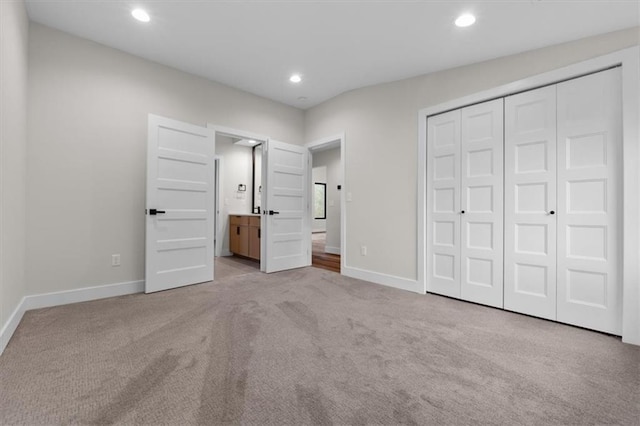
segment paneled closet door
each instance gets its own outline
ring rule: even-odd
[[[497,307],[503,308],[503,98],[461,109],[461,118],[461,235],[461,299]]]
[[[504,308],[531,315],[556,320],[556,133],[556,85],[522,93],[505,98],[505,248]]]
[[[616,68],[558,84],[557,90],[558,106],[558,294],[557,320],[564,322],[619,335],[621,331],[621,288],[619,284],[622,221],[620,168],[622,164],[620,69]]]
[[[428,118],[427,123],[428,130],[427,197],[427,291],[452,297],[460,298],[460,133],[460,109]]]

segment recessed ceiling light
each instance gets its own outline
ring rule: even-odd
[[[307,100],[307,97],[301,96],[302,97],[298,97],[298,100],[303,102]]]
[[[139,21],[144,22],[148,22],[150,21],[150,17],[148,13],[142,9],[137,8],[139,9],[134,9],[131,13],[133,17]]]
[[[461,27],[466,27],[470,26],[474,24],[476,20],[475,16],[471,14],[463,14],[456,19],[455,24],[456,26]]]
[[[289,78],[290,82],[294,83],[298,83],[302,81],[302,79],[300,75],[298,74],[294,74]]]
[[[253,145],[254,144],[258,143],[254,140],[248,140],[248,143]]]

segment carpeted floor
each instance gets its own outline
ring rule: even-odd
[[[255,424],[290,425],[313,424],[617,424],[638,425],[640,421],[640,348],[621,343],[619,338],[432,295],[422,296],[347,278],[321,269],[309,268],[264,275],[252,266],[233,259],[221,259],[216,282],[148,295],[133,295],[28,312],[0,360],[0,424]]]

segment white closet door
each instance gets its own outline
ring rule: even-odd
[[[427,259],[427,291],[452,297],[460,298],[460,123],[461,111],[457,110],[428,118],[427,125],[428,129],[427,198],[427,228],[428,236]]]
[[[464,108],[461,113],[461,238],[461,298],[467,300],[496,307],[503,307],[503,98]]]
[[[505,101],[505,276],[504,308],[511,310],[549,319],[556,319],[556,108],[556,86],[551,86],[507,97]]]
[[[620,177],[621,159],[621,112],[620,69],[617,68],[558,84],[558,304],[557,317],[559,321],[616,334],[621,334],[621,289],[619,283],[621,243],[621,181]]]

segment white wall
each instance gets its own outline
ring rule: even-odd
[[[26,294],[25,270],[26,158],[27,134],[27,67],[28,29],[29,25],[23,1],[0,2],[0,329],[4,328],[8,320]],[[2,339],[0,346],[0,354],[6,342]]]
[[[34,294],[144,279],[145,174],[147,135],[147,114],[152,113],[203,126],[209,123],[265,134],[284,142],[303,143],[303,111],[197,77],[34,23],[29,30],[29,132],[27,158],[28,163],[27,270],[28,292]],[[112,253],[121,253],[122,267],[110,267]]]
[[[312,183],[327,183],[327,170],[326,166],[317,166],[314,157],[312,172]],[[312,223],[312,232],[326,232],[326,219],[316,219],[315,214]],[[312,206],[316,205],[315,204],[315,191],[312,191]]]
[[[336,147],[331,149],[313,153],[313,166],[326,166],[327,201],[326,239],[325,251],[336,254],[340,254],[340,217],[341,213],[340,192],[337,188],[337,185],[342,185],[340,147]]]
[[[344,190],[352,194],[353,201],[345,205],[347,235],[346,248],[347,266],[410,280],[417,280],[417,112],[421,109],[537,74],[638,44],[639,28],[631,28],[626,30],[585,39],[481,63],[386,84],[377,85],[348,92],[308,110],[305,115],[305,140],[309,142],[337,133],[346,132],[346,173]],[[368,256],[360,255],[360,245],[368,245]]]
[[[216,155],[221,157],[222,161],[221,166],[221,187],[220,185],[222,203],[220,211],[221,227],[219,227],[221,233],[220,238],[222,242],[222,255],[230,255],[229,248],[229,222],[228,218],[229,214],[251,214],[252,202],[251,196],[253,183],[252,178],[252,147],[233,145],[233,139],[223,136],[216,136]],[[246,184],[246,192],[241,192],[238,191],[238,184]]]

